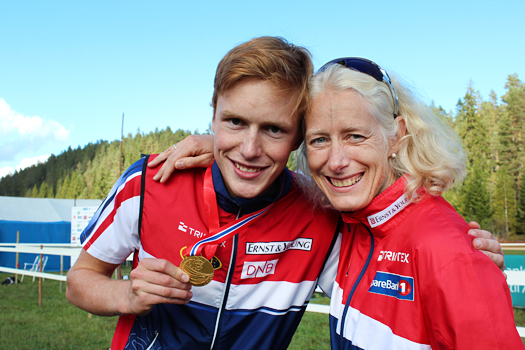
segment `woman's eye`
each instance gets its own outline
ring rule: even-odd
[[[349,135],[350,142],[351,141],[355,142],[359,141],[362,141],[364,138],[364,136],[357,134],[353,134]]]
[[[322,144],[326,142],[326,138],[322,137],[318,137],[320,138],[313,139],[310,143],[313,145],[318,144]]]

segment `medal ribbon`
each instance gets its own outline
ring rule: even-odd
[[[221,227],[219,220],[218,208],[215,190],[213,186],[211,166],[206,169],[203,186],[204,194],[204,200],[209,226],[209,232],[211,236],[205,238],[195,243],[189,250],[189,255],[199,255],[204,247],[205,256],[208,260],[212,259],[216,251],[218,243],[233,237],[241,228],[246,227],[253,223],[273,206],[273,203],[258,211],[237,219],[230,223]],[[281,193],[284,186],[284,176],[281,188]]]

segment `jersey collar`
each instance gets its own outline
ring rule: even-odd
[[[406,178],[403,176],[388,188],[372,200],[368,206],[355,212],[345,212],[341,213],[344,221],[351,224],[360,223],[365,225],[370,228],[375,236],[385,235],[394,230],[397,226],[408,214],[414,207],[407,198],[404,192],[406,184]]]
[[[232,198],[227,191],[221,172],[216,162],[212,166],[212,172],[213,184],[216,192],[218,205],[223,210],[229,213],[235,214],[239,213],[239,209],[241,209],[241,214],[243,215],[255,212],[263,208],[285,196],[289,191],[292,185],[292,176],[290,172],[287,168],[281,173],[274,183],[281,184],[284,176],[284,185],[281,192],[280,190],[280,186],[274,186],[279,189],[273,192],[273,193],[260,195],[254,198]]]

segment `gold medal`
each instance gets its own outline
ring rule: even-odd
[[[208,284],[213,278],[214,273],[214,269],[210,261],[204,257],[199,255],[193,256],[185,256],[180,265],[180,267],[183,271],[189,275],[190,279],[188,283],[194,286],[203,286]]]

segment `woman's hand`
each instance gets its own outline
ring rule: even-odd
[[[153,178],[156,181],[163,183],[167,181],[175,169],[182,169],[200,167],[207,167],[214,162],[213,149],[213,135],[190,135],[180,142],[171,146],[150,162],[148,163],[148,167],[152,168],[165,161],[161,168]]]

